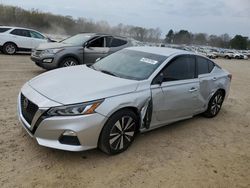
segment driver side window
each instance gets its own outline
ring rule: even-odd
[[[91,42],[90,41],[89,47],[104,47],[104,37],[101,37],[96,39]]]
[[[161,74],[163,77],[163,82],[174,81],[190,79],[194,79],[196,77],[195,72],[195,57],[190,55],[183,55],[185,56],[180,56],[176,58],[167,64],[167,66],[162,70]]]

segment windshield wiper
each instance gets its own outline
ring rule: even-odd
[[[88,65],[90,66],[86,65],[89,67],[94,70],[98,70],[92,65]]]
[[[100,70],[100,72],[102,72],[106,74],[113,75],[111,76],[119,77],[117,75],[109,71],[105,70]]]

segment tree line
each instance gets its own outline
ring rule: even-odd
[[[30,10],[26,10],[19,7],[0,4],[0,25],[10,25],[33,28],[42,32],[49,33],[53,33],[71,35],[81,32],[94,32],[111,34],[123,36],[133,38],[140,41],[145,42],[163,42],[173,44],[184,44],[191,45],[189,44],[200,45],[208,45],[212,46],[225,48],[244,49],[250,49],[250,42],[248,38],[240,35],[236,35],[233,39],[228,34],[224,34],[219,36],[215,35],[209,35],[205,33],[198,33],[194,34],[186,30],[181,30],[175,33],[172,29],[166,34],[165,39],[161,39],[162,33],[161,28],[147,28],[136,26],[129,25],[125,25],[121,23],[115,26],[111,26],[108,22],[104,21],[94,21],[89,19],[83,18],[78,18],[76,19],[70,16],[66,16],[51,14],[53,13],[44,12],[34,9]]]
[[[73,17],[69,16],[53,15],[55,14],[40,11],[35,9],[30,10],[26,10],[18,7],[0,4],[0,25],[10,25],[33,28],[42,32],[54,33],[72,35],[81,32],[94,32],[112,34],[133,38],[140,41],[151,42],[159,42],[162,33],[159,28],[147,28],[129,25],[119,24],[115,26],[110,26],[108,22],[104,21],[98,21],[96,22],[92,20],[84,18],[80,18],[74,19]]]
[[[171,29],[166,35],[164,41],[165,43],[174,44],[180,44],[191,45],[189,44],[196,45],[207,45],[216,47],[227,48],[240,49],[244,50],[246,49],[250,49],[250,41],[248,38],[241,35],[236,35],[232,38],[226,33],[219,36],[215,35],[209,35],[205,33],[192,33],[186,30],[182,30],[175,32]]]

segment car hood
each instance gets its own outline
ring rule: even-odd
[[[44,50],[48,49],[61,48],[75,46],[71,44],[68,44],[60,42],[50,42],[48,43],[42,43],[35,49],[38,50]]]
[[[85,65],[71,67],[58,69],[44,73],[36,77],[29,81],[29,84],[31,87],[42,95],[54,101],[65,105],[90,101],[114,96],[132,92],[135,91],[138,85],[138,81],[124,79],[116,77],[94,70],[90,68]]]

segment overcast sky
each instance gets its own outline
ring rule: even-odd
[[[163,34],[167,33],[170,29],[176,30],[185,29],[194,33],[203,32],[210,34],[215,34],[219,35],[225,33],[229,33],[230,36],[234,36],[235,34],[239,34],[250,37],[250,0],[167,0],[89,0],[20,0],[0,0],[0,2],[4,4],[15,5],[27,9],[35,8],[42,11],[65,15],[70,15],[76,18],[81,17],[89,18],[95,21],[103,20],[108,21],[112,26],[120,23],[146,27],[161,28]]]

